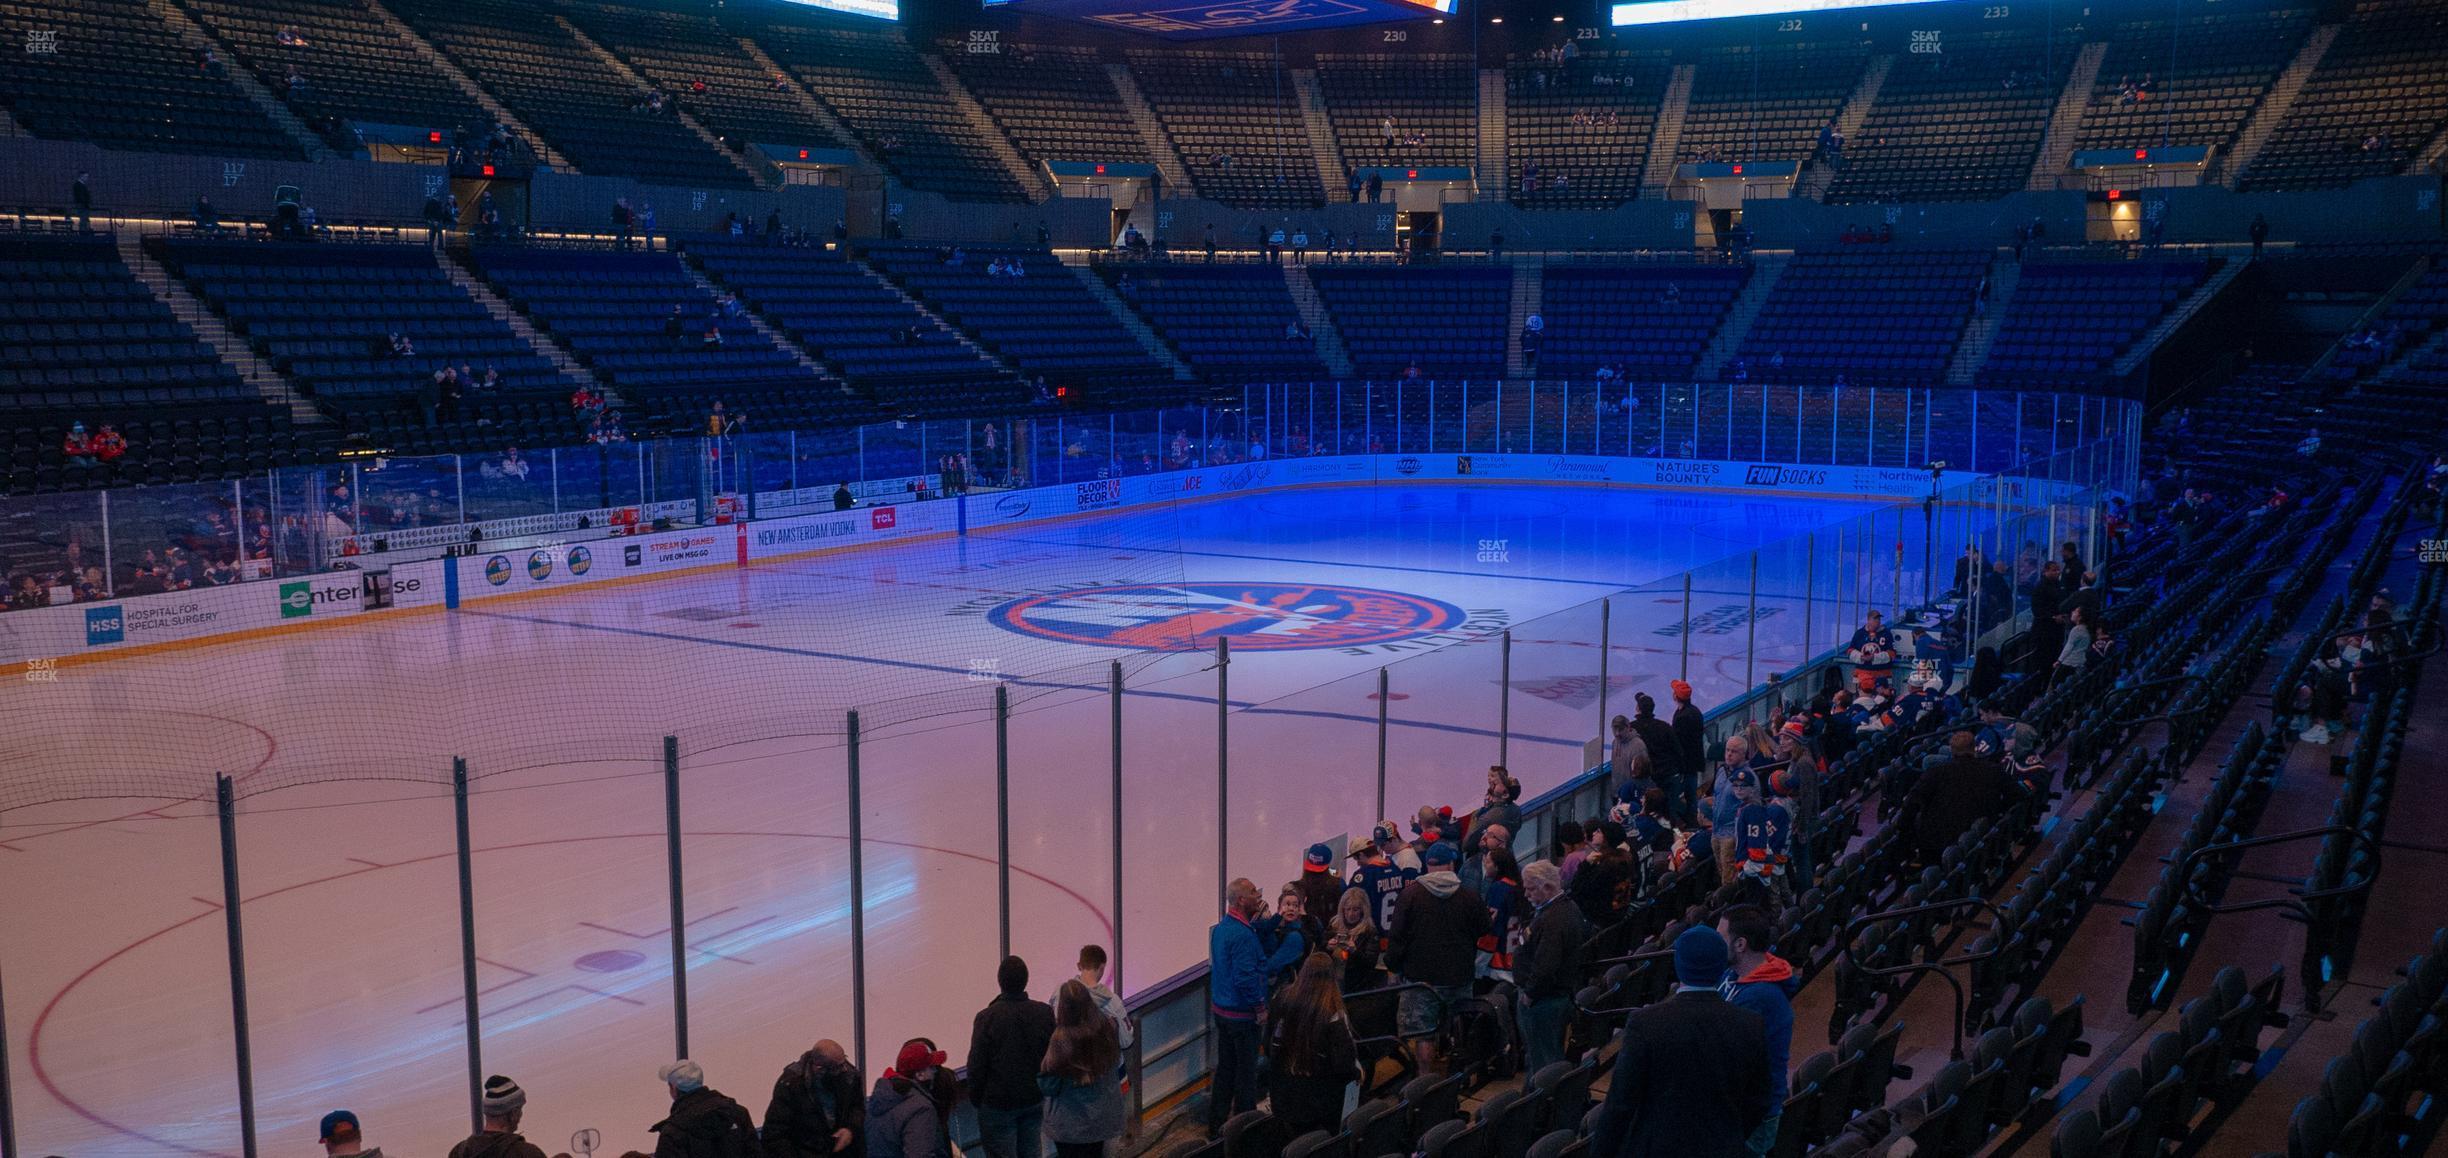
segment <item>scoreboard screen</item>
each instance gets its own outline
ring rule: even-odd
[[[899,0],[782,0],[786,2],[833,11],[888,20],[897,20],[899,15]]]
[[[1208,0],[1199,3],[1180,0],[984,0],[986,5],[1181,40],[1258,35],[1451,15],[1457,0]]]
[[[1631,0],[1611,6],[1611,23],[1617,27],[1661,24],[1733,18],[1894,7],[1941,2],[1948,0]]]

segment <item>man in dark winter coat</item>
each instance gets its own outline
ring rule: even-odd
[[[1770,1094],[1765,1025],[1757,1014],[1728,1002],[1719,991],[1730,965],[1724,939],[1713,929],[1698,925],[1683,932],[1673,944],[1677,991],[1670,997],[1629,1014],[1611,1082],[1586,1152],[1594,1158],[1724,1158],[1745,1153],[1747,1141],[1768,1115]]]
[[[482,1127],[479,1132],[462,1141],[450,1151],[449,1158],[545,1158],[543,1151],[518,1133],[526,1098],[523,1088],[506,1076],[493,1075],[484,1082],[481,1099]]]
[[[1678,777],[1688,777],[1693,770],[1694,763],[1690,755],[1682,750],[1682,743],[1674,726],[1656,716],[1654,699],[1645,692],[1635,695],[1636,712],[1630,722],[1631,729],[1642,741],[1650,756],[1654,777],[1659,786],[1668,788],[1670,802],[1674,797],[1673,785]]]
[[[1793,1026],[1792,996],[1800,989],[1801,978],[1789,963],[1768,951],[1773,931],[1766,912],[1755,905],[1737,905],[1724,911],[1717,929],[1729,947],[1732,965],[1719,991],[1730,1003],[1759,1015],[1764,1024],[1771,1092],[1768,1117],[1754,1131],[1748,1142],[1749,1154],[1763,1158],[1773,1150],[1780,1131],[1781,1107],[1788,1093],[1788,1072]]]
[[[837,1041],[822,1040],[785,1069],[773,1089],[761,1137],[765,1158],[821,1158],[826,1155],[859,1153],[865,1114],[863,1081]]]
[[[1441,842],[1430,847],[1424,857],[1425,873],[1405,887],[1397,902],[1388,933],[1387,963],[1403,981],[1425,985],[1427,989],[1405,989],[1399,997],[1398,1032],[1409,1041],[1421,1070],[1427,1070],[1434,1057],[1434,1039],[1448,1005],[1469,995],[1476,966],[1477,942],[1491,927],[1490,913],[1480,895],[1463,885],[1455,870],[1460,855],[1454,845]]]
[[[1976,739],[1970,731],[1958,731],[1949,737],[1950,761],[1925,770],[1906,797],[1903,811],[1911,820],[1910,831],[1923,864],[1935,864],[1946,848],[1966,832],[1977,819],[1998,816],[2021,792],[1999,759],[1985,759],[1976,755]]]
[[[2040,577],[2029,592],[2031,613],[2029,633],[2031,651],[2027,669],[2033,673],[2044,675],[2051,670],[2063,645],[2066,632],[2065,623],[2059,618],[2064,592],[2061,566],[2053,560],[2042,565]]]
[[[755,1125],[746,1110],[733,1100],[706,1086],[704,1072],[695,1062],[684,1059],[664,1065],[657,1075],[671,1091],[671,1114],[651,1128],[659,1137],[653,1158],[755,1158],[759,1150]]]
[[[1044,1096],[1035,1082],[1055,1029],[1052,1007],[1027,997],[1028,967],[1021,958],[1005,957],[998,970],[999,995],[975,1016],[967,1066],[968,1093],[976,1105],[983,1150],[996,1158],[1040,1158]]]
[[[1518,1026],[1524,1042],[1524,1073],[1534,1074],[1545,1065],[1562,1060],[1563,1039],[1589,929],[1576,903],[1564,893],[1560,870],[1552,861],[1537,861],[1523,868],[1524,893],[1535,911],[1521,945],[1513,956],[1514,979],[1518,990]]]
[[[1681,759],[1681,774],[1670,792],[1670,800],[1680,823],[1687,828],[1697,827],[1698,778],[1707,765],[1707,745],[1705,720],[1702,712],[1693,704],[1691,684],[1679,679],[1671,682],[1670,687],[1676,705],[1671,721]]]

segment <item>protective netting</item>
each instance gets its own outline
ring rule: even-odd
[[[225,772],[243,797],[330,780],[447,784],[455,757],[480,781],[514,771],[584,778],[653,774],[671,735],[685,758],[794,759],[841,744],[853,709],[867,737],[991,728],[999,692],[1013,718],[1103,698],[1116,671],[1131,688],[1186,682],[1211,668],[1215,638],[1376,613],[1258,553],[1206,548],[1246,537],[1254,517],[1273,535],[1331,536],[1396,569],[1451,547],[1374,541],[1370,506],[1335,527],[1293,497],[1217,504],[1175,479],[1194,466],[1215,490],[1333,481],[1332,451],[1378,450],[1511,461],[1676,453],[1683,442],[1841,464],[1851,453],[1891,474],[2075,446],[2088,457],[1976,501],[1935,497],[1758,544],[1714,531],[1725,497],[1672,498],[1643,554],[1691,573],[1693,593],[1647,591],[1617,607],[1617,637],[1651,635],[1650,669],[1614,668],[1609,697],[1659,668],[1659,643],[1674,647],[1674,672],[1733,695],[1837,639],[1872,605],[1894,610],[1946,589],[1981,502],[2037,508],[2130,470],[2126,406],[2070,396],[1799,387],[1635,387],[1620,398],[1574,387],[1411,382],[1396,386],[1251,388],[1237,405],[1079,419],[894,424],[829,435],[766,434],[626,445],[541,455],[542,479],[468,457],[314,468],[225,483],[9,500],[11,551],[158,573],[195,586],[163,595],[105,592],[85,610],[84,638],[41,637],[20,614],[0,614],[0,645],[29,677],[0,689],[0,811],[92,798],[202,799]],[[460,575],[474,596],[449,612],[427,606],[367,614],[324,606],[325,563],[369,564],[467,537],[420,501],[484,528]],[[211,620],[228,592],[278,590],[282,616],[231,641],[89,664],[97,639]],[[1592,649],[1596,590],[1586,590],[1572,629],[1516,632],[1532,696],[1593,704],[1595,672],[1565,672],[1565,657]],[[851,531],[903,520],[906,538],[833,551],[813,532],[729,565],[736,529],[720,518],[756,514],[758,532],[830,517],[837,487],[856,490]],[[507,595],[486,587],[583,564],[603,569],[644,549],[703,561],[696,571]],[[1476,548],[1539,566],[1540,522],[1478,525]],[[1403,662],[1485,685],[1495,665],[1431,651]],[[668,525],[631,539],[589,539],[621,510]],[[1465,616],[1434,647],[1491,638],[1507,624]],[[287,626],[293,599],[299,617],[358,617],[280,634],[277,649],[246,641]],[[1414,728],[1396,762],[1425,762],[1450,750]],[[230,543],[245,582],[218,588],[204,573]],[[1471,735],[1503,729],[1494,719],[1451,722]],[[2087,504],[2043,523],[2097,521]]]

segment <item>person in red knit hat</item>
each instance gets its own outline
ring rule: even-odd
[[[948,1158],[951,1152],[947,1123],[960,1094],[959,1085],[944,1066],[949,1057],[927,1038],[912,1038],[901,1047],[895,1065],[880,1077],[868,1101],[867,1154],[872,1158]]]

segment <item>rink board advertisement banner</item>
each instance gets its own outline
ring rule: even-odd
[[[743,558],[749,561],[787,555],[893,541],[954,530],[956,512],[951,502],[933,501],[925,503],[866,506],[843,511],[758,521],[737,528],[746,545]]]
[[[1642,486],[1751,492],[1770,492],[1922,499],[1931,493],[1933,477],[1928,469],[1767,464],[1733,460],[1650,459],[1568,455],[1497,454],[1457,454],[1377,455],[1379,481],[1416,480],[1444,481],[1495,480]],[[1981,477],[1965,471],[1944,471],[1936,479],[1939,488],[1954,488]]]
[[[350,570],[13,612],[0,616],[0,662],[12,664],[83,656],[258,630],[348,619],[363,613],[440,602],[442,561],[429,560],[403,564],[385,571]]]
[[[1577,484],[1916,499],[1931,494],[1931,471],[1896,467],[1826,467],[1729,461],[1640,459],[1569,455],[1436,453],[1273,459],[1165,473],[1085,480],[1012,491],[973,493],[948,501],[873,505],[744,523],[687,527],[578,542],[534,543],[372,568],[0,614],[0,663],[27,663],[415,608],[459,603],[779,557],[1110,512],[1262,489],[1341,484],[1468,481]],[[1982,501],[2031,502],[2080,491],[2076,484],[2017,479],[1994,481],[1962,471],[1945,471],[1936,480],[1943,489],[1973,484]]]

